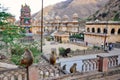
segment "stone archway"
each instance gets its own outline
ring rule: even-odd
[[[120,27],[118,30],[118,34],[120,35]]]
[[[105,27],[103,30],[104,35],[105,33],[106,35],[108,31]]]
[[[95,32],[95,28],[92,28],[92,32],[94,33]]]
[[[113,27],[111,30],[111,34],[115,34],[115,29]]]
[[[101,33],[101,29],[99,27],[97,30],[97,33]]]

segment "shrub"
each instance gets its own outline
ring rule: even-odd
[[[84,34],[82,33],[78,34],[75,34],[69,37],[71,38],[82,39],[84,40]]]
[[[14,55],[11,56],[11,60],[14,64],[19,65],[20,65],[20,62],[21,56],[17,55],[12,54]]]
[[[59,49],[59,53],[60,55],[64,55],[65,49],[66,48],[60,47]]]
[[[41,55],[41,54],[40,50],[39,50],[37,45],[33,44],[35,45],[25,45],[21,44],[23,45],[18,44],[20,45],[16,44],[11,48],[11,61],[17,65],[19,65],[19,64],[21,57],[23,54],[25,50],[25,48],[29,48],[33,54],[34,58],[34,63],[37,63],[39,60],[39,55]]]
[[[98,49],[99,51],[100,47],[98,46],[93,46],[93,49]]]
[[[119,13],[116,13],[113,19],[115,21],[119,21],[120,20],[119,17],[120,16]]]
[[[47,36],[49,37],[46,37],[46,40],[49,41],[51,40],[51,37]]]

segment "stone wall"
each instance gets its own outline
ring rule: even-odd
[[[85,71],[73,73],[69,73],[67,74],[63,73],[63,72],[60,67],[60,66],[56,64],[57,65],[51,65],[48,63],[42,63],[35,65],[30,66],[29,69],[24,68],[20,68],[10,69],[0,71],[0,80],[27,80],[27,77],[29,77],[29,80],[66,80],[64,79],[73,80],[75,79],[80,80],[90,80],[103,78],[109,76],[107,77],[112,76],[118,74],[120,74],[120,64],[118,64],[118,55],[110,54],[112,55],[108,54],[103,54],[105,55],[97,55],[97,58],[93,59],[89,59],[83,60],[84,66],[81,68],[85,69]],[[87,70],[88,69],[90,70]]]
[[[85,31],[86,30],[85,34],[84,41],[95,45],[101,45],[103,42],[104,44],[105,38],[106,35],[106,42],[109,43],[115,43],[119,41],[120,41],[120,36],[119,29],[120,31],[120,26],[119,22],[114,21],[116,22],[107,21],[109,22],[100,21],[98,22],[87,22],[86,25]],[[107,31],[107,35],[105,32],[105,28]]]
[[[52,69],[54,68],[49,66],[49,65],[45,65],[45,66],[38,66],[40,67],[36,66],[31,66],[29,69],[29,80],[44,80],[42,79],[47,80],[66,80],[64,79],[73,80],[75,79],[80,80],[90,80],[103,78],[109,76],[107,77],[112,76],[118,74],[120,74],[120,67],[119,67],[112,69],[111,69],[106,72],[101,72],[95,71],[83,73],[77,72],[78,73],[64,74],[59,74],[61,73],[56,71],[58,70]],[[22,68],[17,68],[19,69],[15,69],[0,71],[0,80],[27,80],[27,78],[26,69]],[[48,70],[49,72],[46,71]],[[46,68],[44,67],[46,66]],[[45,69],[42,69],[43,68]],[[41,72],[42,71],[44,72]]]
[[[114,46],[114,47],[119,48],[120,48],[120,41],[119,43],[115,43]]]
[[[77,55],[82,55],[93,54],[104,53],[104,51],[102,50],[76,50],[78,51],[74,51],[69,54],[74,56]]]
[[[112,70],[107,71],[109,72],[96,72],[82,73],[68,74],[69,75],[59,76],[61,77],[51,79],[51,80],[55,79],[53,80],[66,80],[64,79],[72,80],[76,79],[77,80],[94,80],[107,77],[112,76],[118,74],[120,74],[120,67]]]

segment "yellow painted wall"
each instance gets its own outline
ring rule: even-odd
[[[31,31],[32,29],[32,33],[37,34],[38,31],[40,31],[40,26],[32,26]]]
[[[65,43],[69,42],[69,37],[67,35],[66,37],[62,37],[62,42]]]
[[[116,42],[120,42],[120,34],[118,34],[118,30],[120,29],[120,24],[117,24],[113,23],[115,24],[111,24],[105,25],[107,24],[102,24],[98,23],[100,24],[96,24],[92,23],[94,24],[86,24],[85,31],[84,41],[89,43],[97,45],[101,45],[102,42],[103,44],[105,39],[104,35],[106,34],[103,34],[103,29],[106,28],[107,25],[108,34],[107,32],[107,36],[108,35],[106,39],[106,42],[110,43],[109,42],[115,43]],[[115,29],[115,33],[113,34],[111,34],[111,30],[114,28]],[[101,33],[97,33],[97,29],[100,28],[101,29]],[[95,28],[95,32],[93,34],[92,29],[93,28]],[[90,32],[87,32],[88,27],[90,30]]]

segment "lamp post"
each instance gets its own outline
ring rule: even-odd
[[[106,23],[106,26],[104,30],[104,35],[105,33],[104,38],[104,50],[106,50],[106,41],[108,30],[107,31],[108,27],[108,20]]]
[[[43,51],[43,45],[42,47],[43,39],[43,0],[42,0],[41,9],[41,54]]]

